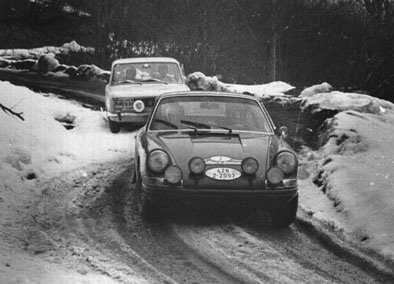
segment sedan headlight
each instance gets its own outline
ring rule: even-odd
[[[286,151],[283,151],[278,154],[276,158],[276,164],[285,174],[289,174],[294,172],[297,166],[297,160],[294,154],[290,152]]]
[[[168,167],[165,172],[165,177],[168,182],[172,184],[176,184],[179,183],[182,178],[182,173],[181,169],[177,166],[172,165]]]
[[[204,170],[206,166],[206,165],[203,159],[199,157],[193,157],[189,162],[189,168],[192,173],[197,174],[201,174]]]
[[[259,167],[259,165],[256,159],[252,158],[249,157],[244,159],[241,164],[241,167],[244,173],[248,175],[252,175],[256,173]]]
[[[168,154],[165,152],[161,150],[154,150],[148,154],[147,163],[150,170],[155,173],[163,173],[169,164],[170,160]]]
[[[139,113],[143,111],[145,109],[145,105],[143,101],[141,100],[136,100],[135,102],[134,100],[133,107],[134,111]]]

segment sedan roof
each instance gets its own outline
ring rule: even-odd
[[[124,58],[116,60],[111,64],[114,65],[119,64],[136,63],[144,63],[163,62],[175,63],[179,64],[179,63],[176,59],[168,57],[136,57],[132,58]]]
[[[207,96],[205,97],[214,96],[233,97],[244,98],[248,98],[254,100],[258,100],[254,95],[250,94],[240,93],[228,92],[208,91],[180,91],[176,92],[173,92],[165,93],[160,96],[160,98],[174,97],[181,96]]]

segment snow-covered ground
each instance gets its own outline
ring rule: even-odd
[[[300,154],[300,180],[299,184],[301,206],[317,218],[330,223],[338,229],[357,237],[361,243],[378,251],[390,258],[394,259],[394,187],[391,180],[394,175],[394,149],[391,144],[394,139],[394,104],[364,95],[335,92],[311,93],[302,98],[303,107],[311,112],[326,109],[338,110],[338,114],[329,120],[321,136],[324,146],[315,152],[305,148]],[[12,241],[4,228],[11,230],[20,206],[34,194],[34,184],[88,164],[129,158],[133,156],[134,133],[111,134],[100,112],[84,108],[76,103],[50,95],[32,92],[28,89],[0,81],[0,103],[16,112],[21,113],[25,121],[0,110],[0,212],[0,253],[1,259],[0,274],[15,277],[15,271],[27,283],[34,276],[33,283],[39,283],[38,279],[55,279],[56,275],[64,275],[65,283],[75,276],[55,267],[46,269],[32,257],[24,257],[26,252],[12,246]],[[261,94],[268,92],[266,87],[231,85],[238,90]],[[271,93],[283,93],[283,89],[292,87],[278,82]],[[27,270],[24,275],[19,264],[22,258],[25,262],[25,266],[40,273],[30,274]],[[69,130],[65,129],[64,123],[74,127]],[[90,278],[88,283],[95,283],[94,279]]]
[[[0,110],[0,230],[0,283],[114,283],[111,279],[99,274],[76,273],[63,267],[37,259],[29,255],[16,244],[23,233],[18,225],[23,221],[25,208],[33,205],[29,204],[39,193],[36,185],[55,176],[97,162],[125,159],[131,159],[133,155],[134,141],[132,133],[121,133],[117,135],[111,134],[100,112],[90,110],[70,101],[61,99],[51,95],[35,93],[24,87],[18,87],[6,82],[0,82],[0,103],[18,113],[22,113],[23,121],[15,116],[4,112]],[[74,125],[73,129],[67,130],[62,124]],[[82,176],[87,174],[81,171]]]
[[[394,260],[394,149],[393,145],[394,137],[394,104],[366,95],[333,91],[322,93],[316,93],[303,99],[303,108],[316,112],[326,109],[339,111],[334,117],[326,121],[326,125],[320,137],[324,145],[313,155],[317,164],[309,163],[310,168],[314,166],[317,173],[316,182],[335,207],[335,215],[328,218],[334,220],[348,232],[352,232],[365,245],[373,248],[390,258]],[[303,204],[322,218],[327,218],[327,214],[319,208],[321,204],[315,200],[311,199]],[[304,157],[311,156],[311,152]]]

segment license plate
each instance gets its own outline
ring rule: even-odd
[[[215,168],[208,170],[205,174],[209,177],[216,180],[233,180],[238,178],[241,176],[241,172],[232,168]]]

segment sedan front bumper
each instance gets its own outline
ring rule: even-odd
[[[115,113],[111,112],[107,112],[107,116],[110,121],[112,121],[120,123],[128,123],[145,124],[148,118],[149,114],[150,113],[141,113],[121,112]]]

